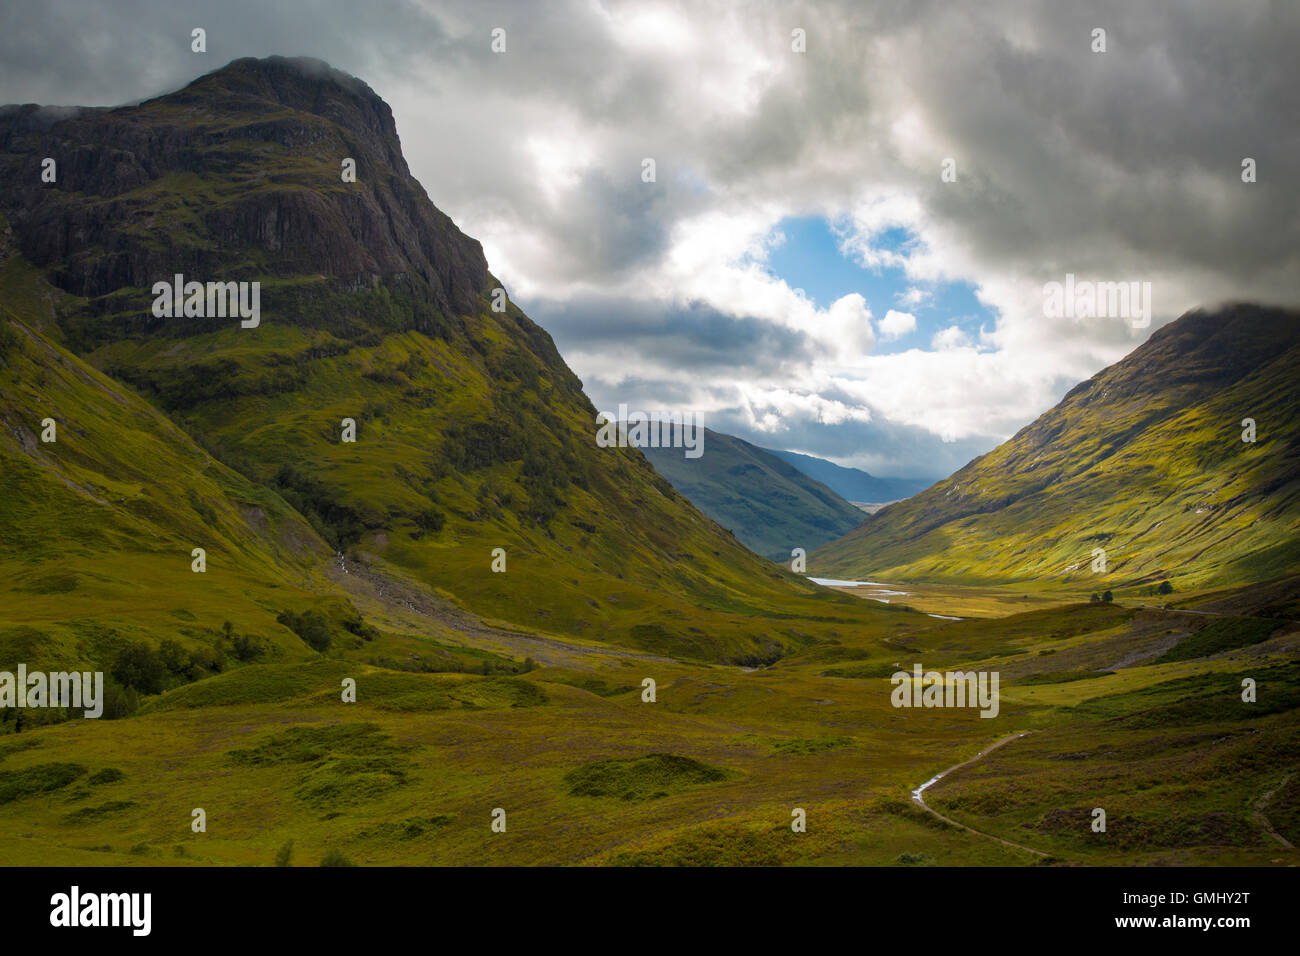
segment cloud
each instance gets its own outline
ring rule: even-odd
[[[1121,357],[1184,309],[1238,298],[1291,304],[1300,299],[1300,89],[1292,63],[1300,37],[1300,6],[1263,0],[1152,0],[1148,3],[993,0],[985,4],[810,2],[795,10],[775,2],[732,7],[689,2],[395,2],[362,9],[348,0],[300,3],[11,0],[0,8],[0,100],[103,106],[158,94],[240,55],[315,55],[363,78],[392,105],[409,164],[435,203],[483,243],[494,272],[554,336],[595,400],[625,388],[643,393],[642,407],[660,407],[653,390],[778,443],[895,473],[930,473],[1014,433],[1080,380]],[[900,268],[907,288],[879,302],[854,293],[820,309],[764,266],[783,220],[816,216],[834,224],[844,255],[870,269]],[[1151,281],[1155,313],[1150,329],[1134,330],[1121,320],[1045,318],[1041,286],[1068,273],[1098,281]],[[941,282],[967,282],[997,322],[968,333],[952,322],[921,347],[877,355],[874,344],[904,336],[904,315],[920,324]],[[190,53],[189,30],[206,27],[210,54]],[[1091,29],[1107,27],[1108,53],[1091,53]],[[1240,182],[1242,158],[1258,161],[1258,183]],[[491,52],[490,31],[507,29],[507,53]],[[640,181],[643,158],[656,159],[657,182]],[[790,30],[806,30],[807,53],[791,50]],[[941,181],[941,161],[955,159],[956,182]]]
[[[971,343],[969,335],[959,327],[954,325],[945,328],[934,334],[931,341],[932,348],[942,351],[970,347]]]
[[[932,292],[913,285],[895,297],[898,303],[905,307],[914,308],[929,304],[933,298]]]
[[[880,332],[882,339],[891,340],[899,338],[916,330],[916,319],[913,314],[889,309],[879,324]]]
[[[851,293],[836,300],[827,311],[825,324],[820,328],[821,337],[828,342],[836,353],[851,361],[858,355],[868,353],[874,345],[875,335],[871,322],[872,314],[863,296],[858,293]]]

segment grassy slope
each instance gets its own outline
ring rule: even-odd
[[[262,325],[246,331],[230,320],[151,319],[149,289],[129,286],[70,303],[58,322],[70,346],[93,365],[144,394],[199,440],[212,455],[257,483],[274,487],[348,558],[412,578],[483,616],[591,640],[713,660],[768,660],[799,645],[824,616],[859,616],[861,610],[756,557],[674,491],[634,449],[596,449],[595,411],[545,333],[512,305],[502,314],[490,309],[491,275],[462,315],[430,307],[402,278],[384,277],[355,288],[342,278],[315,275],[290,247],[303,228],[286,232],[281,249],[268,242],[235,243],[221,233],[250,209],[309,210],[320,232],[337,227],[341,249],[362,226],[346,219],[372,208],[403,215],[400,201],[441,217],[396,159],[340,122],[261,99],[218,71],[179,94],[112,111],[110,126],[96,113],[54,133],[157,141],[184,129],[195,134],[178,156],[163,155],[143,182],[101,197],[65,190],[49,191],[38,211],[48,218],[91,219],[104,245],[137,251],[160,277],[197,258],[218,276],[262,279]],[[94,250],[51,252],[50,274],[82,276]],[[340,182],[338,156],[363,155],[358,184]],[[357,421],[357,443],[340,442],[341,419]],[[490,571],[494,548],[506,549],[508,574]]]
[[[1300,426],[1293,411],[1300,402],[1300,317],[1295,313],[1240,305],[1212,315],[1194,312],[1161,330],[1127,358],[1074,389],[1063,401],[1007,442],[921,494],[880,511],[852,533],[816,552],[808,566],[826,576],[1037,584],[1102,589],[1171,580],[1179,590],[1256,581],[1292,572],[1300,565]],[[1096,546],[1106,549],[1107,574],[1093,575],[1090,555]],[[1258,423],[1257,442],[1243,443],[1241,421],[1249,416]]]
[[[809,551],[848,532],[864,518],[863,513],[826,487],[770,453],[737,438],[706,430],[703,454],[697,458],[686,458],[681,448],[642,448],[642,452],[675,489],[755,552],[774,561],[789,563],[793,547]]]
[[[224,621],[267,640],[275,657],[290,660],[313,656],[299,638],[273,620],[278,609],[312,603],[312,568],[330,553],[308,525],[277,496],[218,463],[150,405],[60,347],[53,317],[63,300],[19,256],[0,253],[0,331],[9,343],[0,362],[0,534],[5,612],[0,630],[0,666],[106,664],[126,642],[167,636],[189,646],[212,644]],[[191,571],[191,549],[206,549],[207,571],[201,574]],[[57,442],[40,442],[45,417],[57,422]]]

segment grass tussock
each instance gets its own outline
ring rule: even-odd
[[[616,798],[625,801],[637,802],[661,798],[683,790],[726,780],[729,776],[727,771],[682,755],[656,753],[637,758],[601,760],[582,765],[566,774],[564,778],[571,796]]]

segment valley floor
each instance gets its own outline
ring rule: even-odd
[[[1089,600],[1089,593],[1074,591],[1043,592],[1039,590],[1027,591],[1022,588],[943,584],[928,582],[856,582],[852,584],[846,582],[829,585],[836,590],[859,598],[906,606],[928,614],[949,617],[998,617],[1030,610]]]
[[[331,851],[361,865],[635,864],[776,865],[1300,864],[1300,719],[1300,632],[1289,617],[1237,632],[1224,623],[1257,620],[1247,598],[1213,596],[1222,619],[1127,605],[1055,602],[1045,594],[1022,600],[989,588],[912,587],[906,602],[921,612],[871,613],[768,667],[751,668],[684,661],[483,622],[380,569],[353,568],[334,576],[368,620],[382,626],[385,658],[430,654],[430,639],[536,662],[516,675],[406,672],[343,654],[300,662],[250,664],[149,699],[136,716],[110,721],[75,720],[0,738],[0,844],[7,865],[272,865],[316,865]],[[993,719],[969,708],[896,708],[889,675],[918,663],[935,671],[970,670],[1000,674],[1000,709]],[[947,622],[929,614],[982,611],[986,616]],[[340,700],[344,678],[356,679],[356,703]],[[1246,677],[1256,682],[1255,703],[1240,700]],[[193,814],[202,808],[207,831],[193,832]],[[1094,829],[1098,809],[1105,810],[1105,832]]]

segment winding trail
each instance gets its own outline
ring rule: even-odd
[[[1031,853],[1046,859],[1049,855],[1041,851],[975,829],[943,815],[926,804],[923,795],[925,790],[946,776],[977,761],[993,751],[1014,740],[1021,738],[1034,731],[1022,731],[1003,738],[981,751],[975,756],[942,771],[912,791],[911,795],[913,802],[934,816],[948,824],[995,841],[1003,845]]]
[[[1274,829],[1264,812],[1268,804],[1276,792],[1284,788],[1293,774],[1288,772],[1277,785],[1263,794],[1256,803],[1252,815],[1255,822],[1270,836],[1283,846],[1294,850],[1294,845]]]

